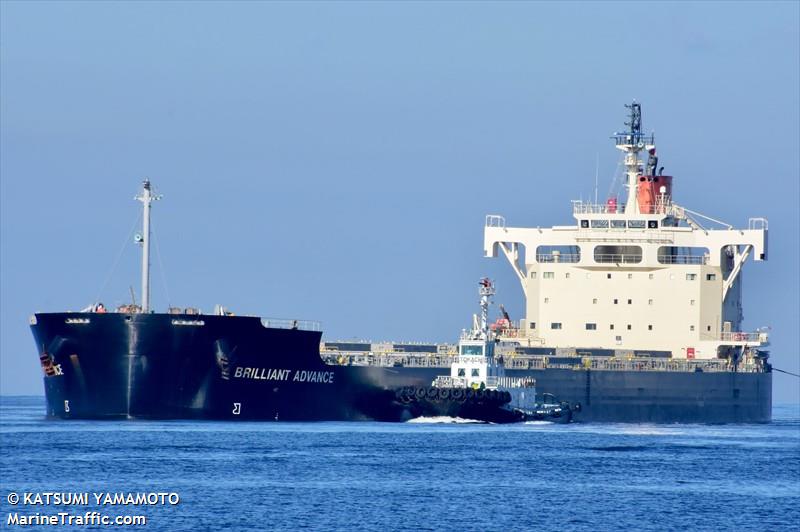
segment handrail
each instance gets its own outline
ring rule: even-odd
[[[485,222],[486,227],[494,227],[505,228],[505,217],[498,215],[487,215]]]
[[[661,264],[690,264],[697,265],[708,264],[710,257],[706,255],[658,255],[658,262]]]
[[[595,263],[640,263],[643,258],[643,254],[599,254],[595,253],[594,257]]]
[[[576,263],[580,262],[580,254],[579,253],[575,254],[537,254],[536,257],[537,262],[544,263]]]
[[[732,372],[734,367],[725,359],[669,359],[636,357],[553,357],[542,355],[517,355],[504,356],[504,365],[507,370],[538,370],[558,368],[576,370],[613,371],[714,372]],[[324,362],[330,365],[342,365],[388,367],[423,367],[450,368],[454,357],[429,355],[405,356],[398,354],[383,353],[379,354],[339,352],[339,353],[326,352],[321,355]],[[756,373],[765,371],[765,367],[755,362],[741,361],[736,367],[735,371],[743,373]],[[575,359],[566,361],[565,358]]]
[[[719,339],[723,341],[759,343],[766,343],[768,340],[768,332],[722,332]]]
[[[309,331],[321,331],[321,324],[319,321],[276,318],[268,318],[262,317],[261,320],[262,325],[266,328],[281,329],[289,329]]]

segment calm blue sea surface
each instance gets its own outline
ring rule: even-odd
[[[45,421],[43,397],[1,397],[0,402],[0,529],[22,529],[8,523],[9,514],[80,514],[96,510],[106,515],[146,515],[145,527],[72,527],[76,529],[207,530],[341,529],[358,530],[520,529],[525,530],[797,530],[800,525],[800,406],[775,407],[773,423],[764,425],[667,425],[575,424],[566,426],[543,423],[506,426],[456,423],[234,423],[171,421],[86,422]],[[92,493],[175,492],[181,501],[175,506],[95,505]],[[9,493],[89,492],[90,505],[9,505]]]

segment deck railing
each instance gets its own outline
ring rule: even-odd
[[[675,359],[596,357],[553,357],[537,355],[508,355],[503,357],[506,370],[541,370],[551,368],[581,370],[608,371],[716,372],[729,372],[734,370],[728,360],[718,359],[699,360],[695,359]],[[337,353],[326,352],[321,355],[324,363],[332,365],[375,366],[380,367],[445,368],[449,369],[454,361],[454,357],[431,354],[427,355],[356,353],[341,352]],[[735,370],[743,373],[763,372],[764,368],[759,364],[742,361]]]
[[[267,328],[286,329],[294,329],[308,331],[321,331],[321,323],[317,321],[277,318],[266,318],[262,317],[261,320],[262,325]]]

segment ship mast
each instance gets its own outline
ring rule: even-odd
[[[150,217],[151,203],[162,198],[152,193],[150,180],[145,179],[143,183],[143,192],[134,199],[142,202],[143,206],[143,230],[142,235],[138,235],[137,241],[142,245],[142,276],[141,281],[142,313],[149,313],[150,309],[150,239],[151,235],[150,224]]]
[[[641,105],[634,100],[632,104],[624,106],[630,110],[629,121],[624,124],[629,127],[628,131],[615,133],[614,137],[617,148],[626,153],[624,162],[627,179],[626,185],[628,194],[624,212],[628,214],[639,214],[637,199],[638,178],[643,172],[642,160],[638,156],[639,152],[645,150],[649,151],[655,148],[653,135],[643,136],[641,126]]]
[[[480,326],[478,333],[478,337],[482,339],[489,339],[488,314],[491,297],[495,294],[495,289],[490,278],[484,278],[480,280],[479,293],[481,297],[480,302],[481,311]]]

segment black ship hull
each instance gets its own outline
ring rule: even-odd
[[[409,418],[408,407],[397,400],[396,391],[405,386],[429,386],[436,376],[447,373],[447,367],[426,368],[328,365],[319,356],[321,332],[265,327],[259,318],[228,316],[104,313],[37,313],[31,327],[42,363],[48,415],[60,418],[152,418],[274,420],[362,420],[401,421]],[[771,415],[771,373],[595,371],[563,369],[508,370],[508,376],[531,376],[537,379],[537,389],[582,407],[579,421],[685,423],[769,422]]]

